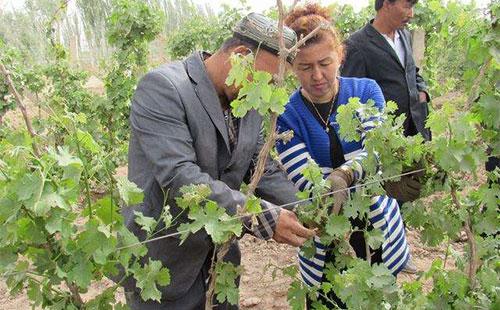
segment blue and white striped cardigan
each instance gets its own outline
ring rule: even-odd
[[[330,144],[328,135],[323,128],[305,105],[298,89],[290,98],[285,111],[278,119],[278,132],[291,130],[295,133],[291,141],[285,143],[278,141],[276,146],[281,163],[285,168],[289,178],[299,190],[309,189],[312,185],[302,176],[302,171],[307,165],[308,160],[314,160],[320,167],[325,178],[333,171],[330,154]],[[410,255],[398,203],[395,199],[385,196],[377,196],[372,198],[373,205],[370,207],[369,220],[374,227],[382,230],[384,237],[382,248],[382,258],[386,267],[395,275],[403,269]],[[384,109],[385,101],[381,90],[374,80],[363,78],[347,78],[339,77],[339,84],[338,105],[346,105],[350,97],[360,97],[360,102],[365,103],[371,98],[380,111]],[[327,245],[322,244],[317,236],[314,241],[316,248],[316,253],[312,259],[307,258],[299,251],[299,265],[303,281],[310,286],[320,285],[322,279]],[[363,178],[364,173],[361,162],[368,155],[364,148],[364,134],[359,142],[348,142],[340,139],[346,162],[343,164],[353,169],[355,182],[357,182]],[[381,120],[375,116],[361,121],[365,131],[369,131]],[[338,133],[339,127],[336,121],[336,113],[332,113],[329,120],[332,127]]]

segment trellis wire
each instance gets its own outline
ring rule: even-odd
[[[419,169],[400,174],[369,182],[355,185],[344,189],[341,189],[319,195],[290,203],[285,204],[281,205],[276,205],[272,207],[265,209],[259,213],[263,213],[287,207],[292,206],[315,199],[325,197],[342,191],[361,188],[370,185],[376,184],[385,181],[405,176],[414,174],[425,171],[425,169]],[[129,245],[117,248],[117,250],[121,250],[148,243],[152,242],[181,235],[182,234],[190,232],[190,230],[184,230],[150,239],[139,242]],[[224,221],[240,220],[249,215],[244,215],[240,216],[232,217]]]

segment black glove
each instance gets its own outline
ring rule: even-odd
[[[385,182],[384,186],[383,186],[388,196],[396,199],[401,202],[410,202],[415,200],[419,198],[420,196],[422,185],[419,180],[419,177],[415,175],[405,175],[407,176],[402,176],[400,181],[394,182]]]

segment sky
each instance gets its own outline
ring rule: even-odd
[[[326,5],[333,3],[345,4],[349,4],[353,6],[355,10],[359,10],[364,7],[368,5],[369,0],[320,0],[319,3]],[[250,6],[252,11],[261,12],[271,7],[276,5],[276,1],[251,0],[247,0],[247,4]],[[202,5],[210,4],[210,5],[216,12],[218,8],[220,8],[222,4],[228,4],[230,5],[238,2],[239,1],[221,0],[194,0],[195,3]],[[487,4],[491,2],[491,0],[475,0],[479,7],[486,7]],[[291,0],[283,0],[285,5],[289,5],[294,2]],[[467,3],[471,2],[471,0],[461,0],[461,2]],[[298,3],[305,3],[305,1],[303,0]]]
[[[262,0],[247,0],[248,5],[250,6],[252,11],[261,12],[271,7],[276,5],[276,1]],[[319,3],[326,5],[332,3],[347,4],[351,4],[357,11],[368,4],[370,0],[320,0]],[[202,5],[209,5],[216,11],[220,8],[222,4],[228,4],[232,6],[236,3],[239,3],[239,1],[221,0],[192,0],[196,3]],[[18,8],[23,6],[24,0],[0,0],[0,8]],[[475,0],[479,7],[485,7],[492,0]],[[284,3],[289,5],[294,1],[290,0],[283,0]],[[463,2],[469,2],[472,0],[460,0]],[[298,3],[303,3],[306,1],[303,0]]]

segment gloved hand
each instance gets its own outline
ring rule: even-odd
[[[335,192],[333,195],[334,201],[333,208],[331,212],[336,215],[340,212],[342,205],[347,201],[348,197],[348,192],[347,188],[352,184],[354,179],[352,170],[348,168],[336,168],[327,178],[331,183],[330,191]]]
[[[396,199],[401,202],[410,202],[415,200],[419,198],[422,186],[419,180],[419,175],[405,175],[407,176],[402,176],[400,181],[394,182],[385,182],[384,186],[383,186],[388,196]]]

